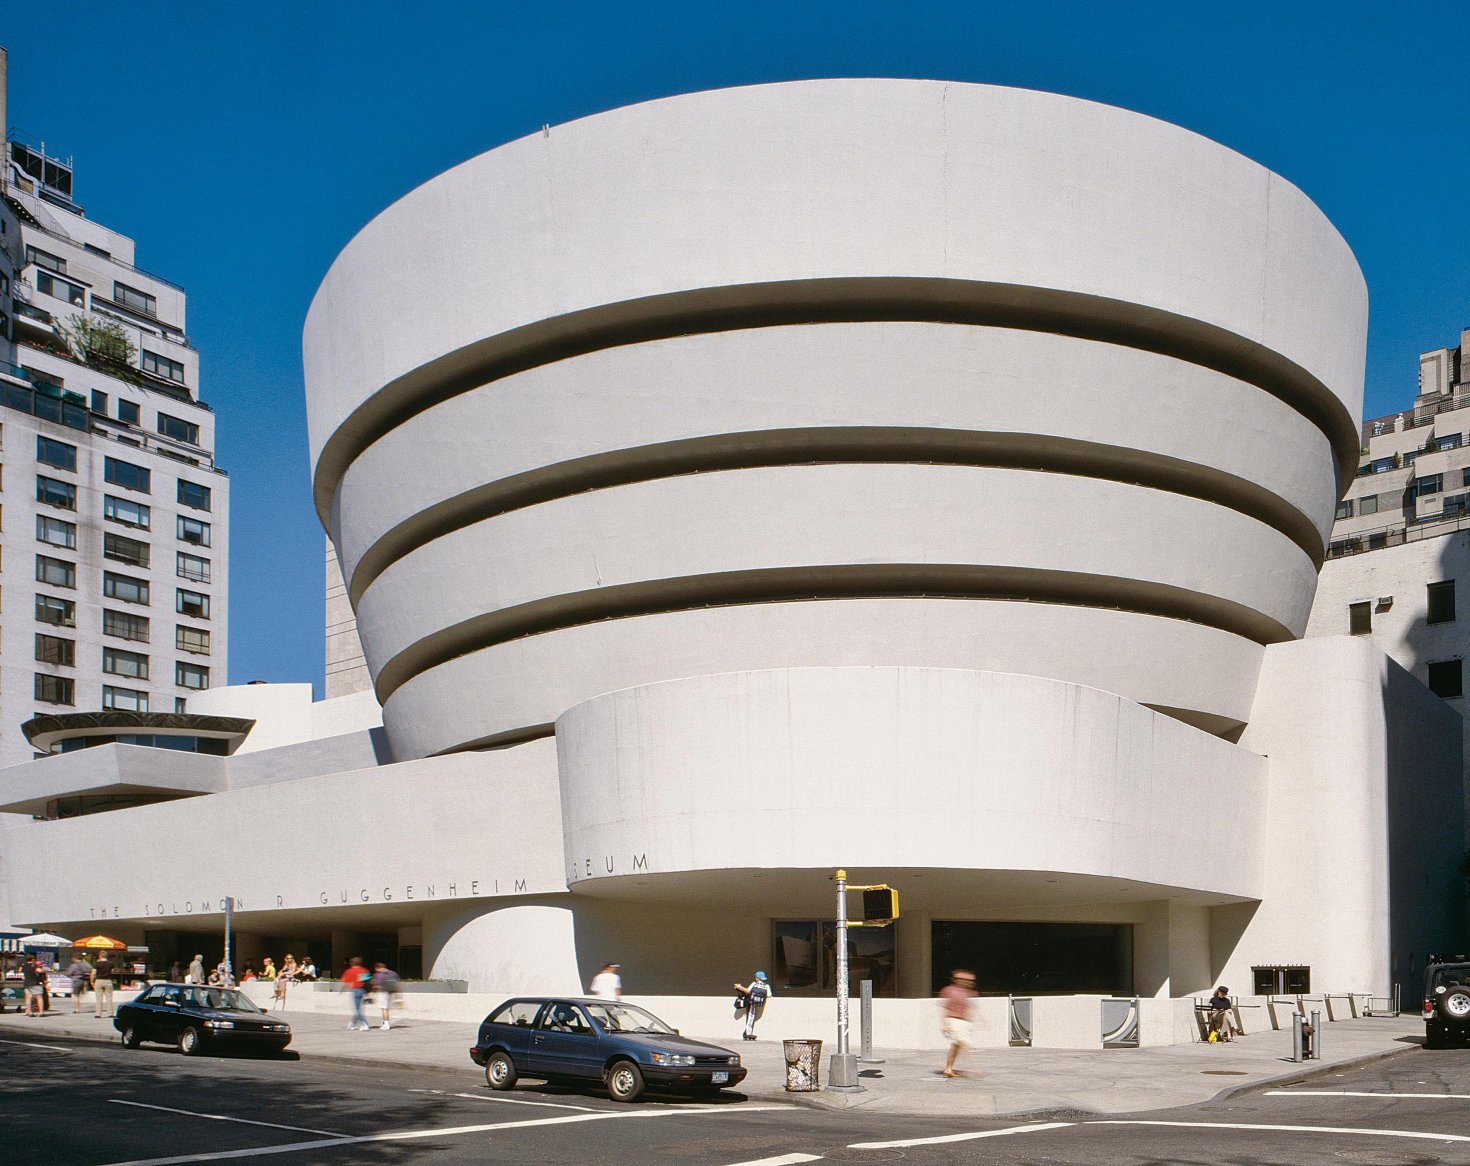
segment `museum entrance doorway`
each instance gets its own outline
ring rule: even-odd
[[[963,968],[975,971],[977,991],[989,995],[1033,995],[1068,994],[1133,995],[1133,927],[1129,924],[1050,922],[1001,922],[933,921],[931,929],[931,973],[934,990],[949,982],[952,969]]]

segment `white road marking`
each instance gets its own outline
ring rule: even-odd
[[[1315,1097],[1336,1096],[1369,1098],[1374,1097],[1390,1098],[1470,1100],[1470,1094],[1414,1093],[1390,1092],[1369,1092],[1283,1089],[1265,1091],[1265,1096],[1310,1096]]]
[[[409,1089],[409,1093],[426,1094],[467,1099],[488,1102],[496,1102],[556,1108],[587,1112],[600,1112],[593,1107],[528,1100],[530,1099],[510,1098],[485,1094],[451,1093],[435,1089]]]
[[[1352,1136],[1377,1136],[1464,1143],[1470,1143],[1470,1135],[1346,1127],[1234,1123],[1125,1120],[1096,1120],[1084,1123],[1090,1125],[1099,1124],[1179,1127],[1201,1129],[1228,1129],[1252,1131],[1285,1132],[1297,1132],[1317,1134],[1336,1134]]]
[[[52,1046],[26,1041],[4,1040],[0,1040],[0,1044],[4,1044],[19,1045],[25,1047],[36,1048],[61,1053],[69,1053],[73,1050],[56,1046]]]
[[[260,1126],[297,1132],[303,1132],[335,1138],[347,1136],[336,1131],[330,1131],[265,1122],[222,1115],[205,1113],[155,1105],[120,1099],[107,1099],[110,1103],[189,1116],[209,1120],[222,1121]]]
[[[897,1148],[950,1143],[1069,1127],[1075,1124],[1070,1122],[1055,1122],[1023,1125],[995,1130],[913,1139],[890,1141],[857,1143],[849,1144],[848,1148],[873,1149]]]
[[[771,1157],[732,1164],[730,1166],[793,1166],[793,1164],[820,1161],[822,1156],[800,1153],[792,1153],[776,1157]]]
[[[603,1112],[553,1117],[522,1121],[394,1132],[362,1136],[335,1136],[320,1140],[228,1151],[213,1152],[112,1163],[108,1166],[182,1166],[189,1163],[208,1162],[335,1148],[340,1146],[458,1136],[468,1134],[605,1120],[671,1117],[697,1115],[727,1115],[787,1109],[778,1105],[713,1108],[648,1109],[619,1112]]]

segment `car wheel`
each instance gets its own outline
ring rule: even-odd
[[[487,1085],[494,1090],[503,1091],[512,1089],[516,1083],[518,1076],[513,1060],[507,1053],[497,1050],[491,1054],[486,1063],[485,1074]]]
[[[1455,1024],[1462,1024],[1470,1020],[1470,988],[1457,985],[1446,990],[1438,999],[1437,1010],[1443,1019]]]
[[[186,1056],[197,1055],[202,1049],[202,1039],[197,1028],[190,1026],[183,1028],[178,1037],[178,1046],[181,1053]]]
[[[132,1026],[128,1026],[123,1029],[121,1036],[121,1042],[125,1048],[131,1049],[135,1049],[139,1047],[141,1043],[141,1039],[136,1029]]]
[[[612,1099],[622,1102],[633,1102],[644,1092],[644,1082],[641,1072],[636,1064],[627,1060],[618,1060],[612,1065],[607,1074],[607,1086]]]

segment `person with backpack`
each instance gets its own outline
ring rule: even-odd
[[[758,970],[748,987],[735,982],[733,986],[738,994],[736,1009],[745,1013],[745,1022],[742,1039],[752,1041],[757,1039],[754,1032],[756,1023],[763,1013],[764,1007],[772,992],[766,971]]]
[[[382,1030],[388,1030],[392,1027],[390,1014],[395,998],[401,992],[401,980],[397,973],[380,961],[375,964],[372,982],[382,1014]]]

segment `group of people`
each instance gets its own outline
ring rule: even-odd
[[[99,1018],[113,1016],[116,967],[106,954],[101,954],[93,965],[80,955],[74,956],[64,972],[70,982],[74,1013],[82,1012],[81,997],[89,987],[94,993],[95,1016]],[[49,968],[38,956],[30,955],[24,960],[21,969],[24,998],[24,1011],[26,1016],[42,1016],[50,1009]]]
[[[773,992],[766,972],[758,969],[748,986],[737,982],[732,985],[736,993],[734,1008],[736,1019],[744,1019],[742,1040],[755,1040],[755,1026]],[[608,962],[602,965],[589,984],[588,995],[595,998],[618,1000],[622,999],[622,983],[620,975],[620,963]]]
[[[363,1005],[370,991],[381,1014],[381,1030],[388,1030],[392,1028],[391,1013],[393,1008],[401,1005],[401,977],[379,960],[370,972],[361,957],[355,956],[350,959],[341,979],[343,990],[349,992],[351,997],[352,1015],[348,1028],[355,1031],[369,1031],[372,1026],[364,1012]]]

